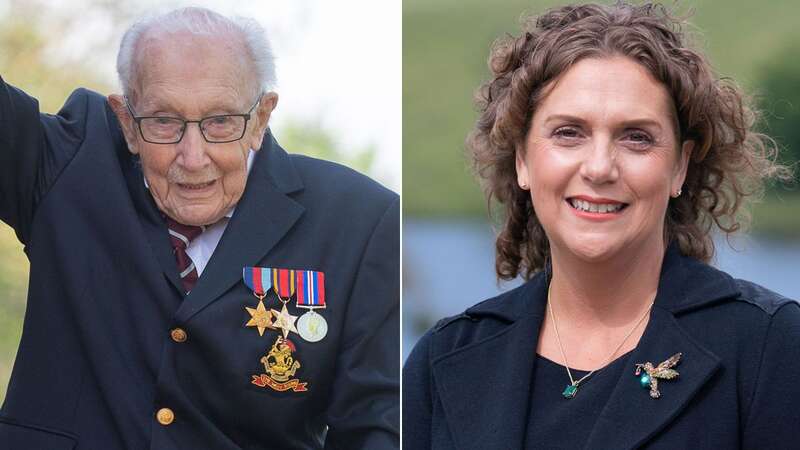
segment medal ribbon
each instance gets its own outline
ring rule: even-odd
[[[311,309],[316,308],[326,308],[325,300],[324,273],[320,271],[302,270],[296,271],[297,285],[297,307],[302,307]]]
[[[265,295],[268,290],[272,288],[272,281],[270,275],[271,269],[259,267],[243,267],[243,278],[244,282],[257,296],[262,297]]]
[[[295,292],[295,285],[296,279],[294,270],[286,269],[271,269],[272,279],[272,288],[281,299],[289,299]]]

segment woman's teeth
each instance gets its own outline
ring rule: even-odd
[[[622,203],[602,204],[594,203],[578,199],[571,198],[567,200],[573,208],[583,211],[598,213],[612,213],[620,210],[626,205]]]

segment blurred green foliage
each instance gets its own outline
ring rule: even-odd
[[[443,0],[437,1],[405,0],[403,6],[403,178],[404,215],[431,217],[474,216],[485,217],[486,203],[470,170],[464,142],[477,116],[472,97],[480,83],[490,76],[486,63],[492,41],[506,34],[519,34],[521,18],[567,2],[510,0],[491,3],[475,0]],[[756,2],[745,0],[704,0],[665,4],[680,15],[687,16],[693,25],[685,30],[696,47],[707,53],[719,74],[732,77],[746,91],[763,99],[759,104],[766,109],[768,132],[778,137],[785,148],[783,159],[788,162],[800,160],[799,126],[800,96],[800,64],[797,47],[786,51],[788,43],[800,42],[800,29],[796,25],[796,18],[800,16],[800,3],[787,0]],[[755,206],[753,213],[755,230],[800,235],[800,195],[782,192],[779,199],[773,191],[764,204]]]
[[[761,82],[759,86],[759,99],[760,107],[764,114],[764,131],[777,140],[782,149],[782,159],[788,163],[800,161],[800,57],[800,43],[794,42],[777,51],[774,58],[764,68],[761,73]]]
[[[353,151],[344,152],[340,144],[335,139],[332,133],[328,132],[320,123],[307,121],[295,121],[282,126],[278,138],[279,143],[288,151],[327,160],[340,162],[362,173],[368,173],[374,162],[376,150],[375,146],[369,146]]]
[[[23,253],[22,248],[10,228],[0,222],[0,402],[4,398],[8,379],[9,379],[22,329],[22,318],[24,314],[26,291],[28,275],[28,262]]]

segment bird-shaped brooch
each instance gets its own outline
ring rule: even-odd
[[[636,364],[635,376],[640,376],[639,380],[642,387],[646,389],[650,388],[650,396],[655,399],[659,398],[662,395],[658,389],[658,379],[670,380],[679,376],[678,372],[671,368],[678,364],[683,353],[677,353],[655,367],[649,362],[642,364]]]

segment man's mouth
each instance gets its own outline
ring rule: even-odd
[[[193,190],[200,190],[212,186],[216,181],[215,179],[210,181],[201,183],[175,183],[180,187],[184,189]]]

